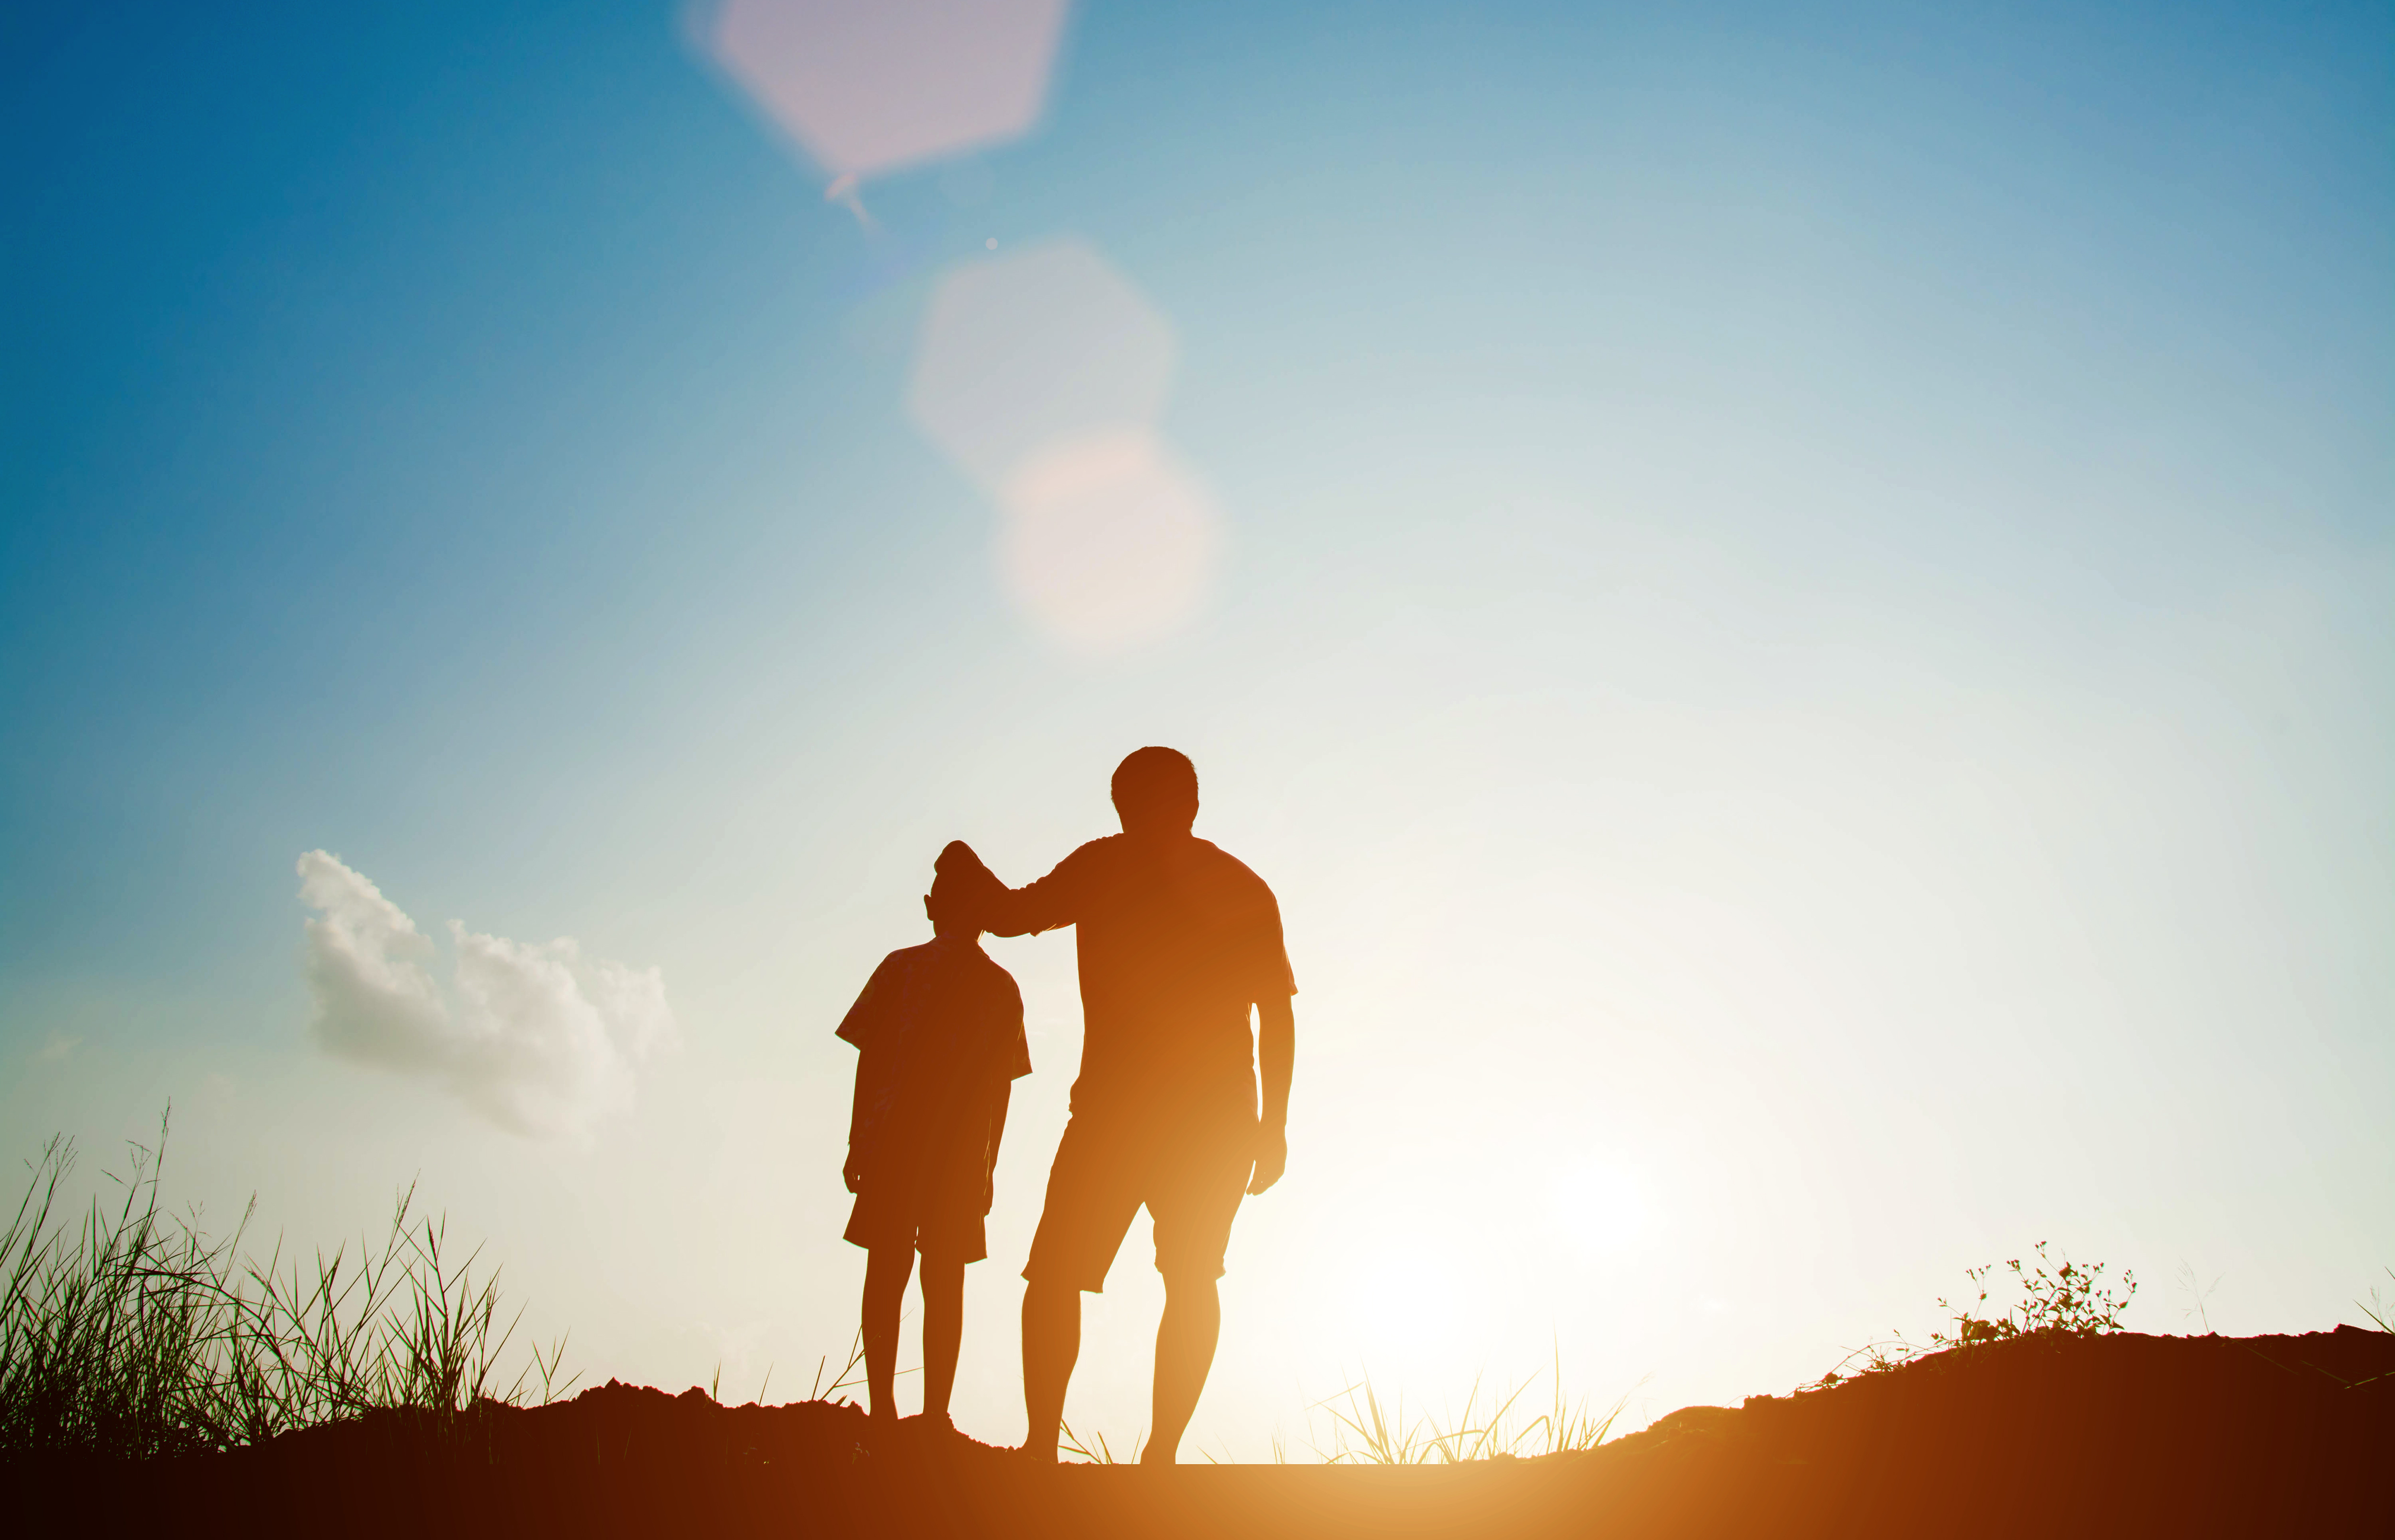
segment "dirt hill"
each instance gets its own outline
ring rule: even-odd
[[[537,1410],[482,1407],[444,1430],[393,1415],[309,1430],[236,1454],[149,1467],[21,1467],[9,1474],[15,1493],[80,1528],[218,1533],[695,1534],[1089,1536],[1568,1536],[2269,1535],[2395,1533],[2395,1335],[2344,1327],[2331,1333],[2255,1338],[2035,1335],[1938,1354],[1821,1390],[1678,1412],[1591,1454],[1442,1467],[1254,1467],[1030,1468],[987,1445],[932,1437],[911,1423],[875,1444],[860,1411],[842,1404],[721,1407],[695,1388],[678,1397],[614,1383]]]

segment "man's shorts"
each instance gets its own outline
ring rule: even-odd
[[[878,1192],[870,1184],[855,1199],[843,1239],[865,1249],[912,1248],[931,1259],[971,1263],[987,1256],[985,1218],[973,1203],[958,1202],[924,1204],[917,1194],[887,1188]]]
[[[1258,1127],[1250,1089],[1245,1101],[1217,1096],[1210,1107],[1157,1116],[1152,1109],[1095,1114],[1075,1110],[1058,1148],[1025,1278],[1068,1281],[1083,1292],[1099,1292],[1136,1213],[1144,1203],[1152,1215],[1157,1269],[1168,1279],[1220,1279],[1232,1224],[1252,1172]]]

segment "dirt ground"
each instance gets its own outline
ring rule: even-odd
[[[1002,1451],[908,1425],[876,1441],[853,1405],[720,1406],[695,1388],[680,1396],[613,1383],[541,1409],[482,1408],[444,1434],[396,1416],[313,1429],[236,1454],[145,1467],[53,1465],[9,1471],[17,1512],[46,1509],[80,1530],[203,1533],[695,1534],[1085,1536],[1970,1536],[2395,1534],[2395,1335],[2344,1327],[2333,1333],[2262,1337],[2031,1337],[1971,1348],[1797,1396],[1753,1396],[1740,1408],[1690,1407],[1590,1454],[1443,1467],[1250,1467],[1030,1468]]]

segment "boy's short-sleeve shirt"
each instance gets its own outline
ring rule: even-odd
[[[936,940],[885,956],[836,1032],[862,1052],[853,1152],[878,1184],[919,1187],[926,1202],[986,1193],[994,1157],[988,1128],[996,1094],[1004,1084],[1031,1071],[1020,993],[1012,976],[974,947]]]

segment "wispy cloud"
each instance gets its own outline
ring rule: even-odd
[[[299,856],[300,897],[318,915],[307,921],[303,969],[316,1005],[310,1031],[320,1046],[338,1056],[431,1079],[495,1124],[525,1135],[586,1135],[607,1114],[630,1107],[637,1068],[651,1055],[680,1042],[659,971],[587,958],[574,938],[530,944],[472,932],[451,921],[454,963],[446,988],[434,972],[441,960],[433,941],[371,881],[324,850]]]

